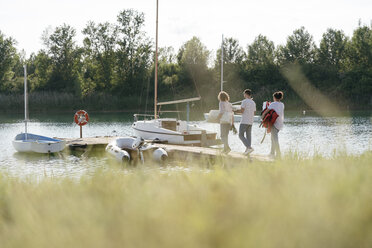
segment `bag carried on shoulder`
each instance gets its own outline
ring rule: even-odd
[[[259,127],[263,127],[267,129],[267,133],[270,133],[271,131],[272,126],[275,124],[276,120],[279,116],[274,109],[270,109],[263,118]],[[268,108],[271,103],[268,101],[267,101],[263,103],[263,109],[261,113],[261,115],[262,115],[264,111],[268,109]]]
[[[220,120],[220,124],[231,124],[232,120],[232,112],[224,112]]]

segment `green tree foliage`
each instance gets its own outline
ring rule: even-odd
[[[151,43],[143,30],[145,18],[143,13],[130,9],[128,10],[124,10],[120,12],[117,18],[118,26],[118,49],[116,54],[117,60],[116,90],[122,93],[127,92],[138,92],[142,90],[143,86],[148,79],[148,74],[151,64],[152,47]]]
[[[327,91],[329,95],[333,97],[341,94],[340,89],[342,81],[343,72],[345,68],[347,55],[346,50],[347,52],[348,39],[345,35],[342,30],[328,29],[323,35],[320,42],[319,49],[317,49],[316,59],[316,63],[313,64],[309,73],[309,77],[312,78],[313,83],[318,89],[322,90]]]
[[[274,64],[275,54],[275,48],[274,43],[267,38],[267,37],[260,34],[259,36],[255,38],[254,42],[250,45],[248,45],[248,47],[247,62],[252,65],[270,65]]]
[[[45,90],[50,90],[72,92],[79,94],[80,92],[80,76],[81,66],[80,62],[82,50],[78,47],[74,39],[76,35],[76,30],[67,24],[63,24],[55,29],[53,33],[49,35],[47,33],[44,37],[44,44],[47,48],[46,52],[49,59],[41,60],[44,62],[50,62],[51,70],[50,77],[45,86]]]
[[[364,105],[372,105],[372,97],[371,99],[372,91],[372,26],[360,25],[354,32],[351,40],[348,44],[347,51],[347,63],[348,69],[346,72],[345,78],[343,81],[341,90],[345,93],[344,94],[348,99],[352,99],[351,103],[356,101]]]
[[[175,89],[175,85],[177,85],[179,80],[178,75],[180,70],[180,66],[176,61],[176,56],[173,47],[164,47],[159,49],[158,58],[158,75],[159,89],[159,93],[166,95],[176,95]]]
[[[270,95],[271,91],[284,88],[283,81],[279,71],[279,67],[275,63],[275,47],[274,43],[265,36],[259,34],[255,39],[252,44],[248,45],[248,52],[246,57],[244,70],[242,72],[245,82],[244,88],[248,88],[252,89],[255,93],[255,98],[265,100],[264,96]]]
[[[223,43],[224,59],[224,63],[227,64],[241,64],[244,59],[245,55],[245,53],[243,49],[240,45],[238,40],[232,37],[228,37],[230,38],[224,38]],[[215,64],[219,66],[221,65],[221,49],[218,49],[217,52],[216,60]]]
[[[319,78],[316,72],[315,65],[315,61],[317,49],[312,36],[304,27],[302,27],[293,31],[292,35],[288,36],[285,46],[278,46],[276,54],[277,59],[276,60],[279,67],[279,72],[283,67],[290,66],[294,63],[300,65],[305,76],[312,82],[317,82]],[[287,80],[280,76],[281,79],[279,83],[276,84],[276,89],[285,89],[286,94],[288,99],[292,98],[294,103],[299,106],[301,106],[300,103],[304,103],[300,95],[299,97],[292,89]]]
[[[179,84],[177,89],[181,94],[190,96],[201,95],[201,92],[206,92],[210,89],[209,80],[209,74],[208,65],[210,53],[207,49],[205,45],[201,42],[199,38],[195,37],[186,42],[179,50],[177,57],[179,66],[180,66]]]
[[[160,47],[158,50],[158,60],[159,62],[173,64],[177,62],[177,57],[176,55],[173,47]]]
[[[318,60],[319,64],[327,66],[334,66],[338,69],[341,69],[341,65],[345,62],[346,56],[347,38],[342,30],[328,29],[323,35],[320,44],[318,52]]]
[[[118,27],[107,22],[96,24],[90,20],[82,32],[85,36],[84,43],[84,74],[83,93],[86,94],[96,90],[97,91],[105,90],[110,91],[114,82],[115,69],[117,64],[116,61],[116,50],[118,39]]]
[[[243,62],[246,56],[246,55],[243,49],[240,45],[238,40],[232,37],[228,37],[223,39],[223,56],[224,82],[223,89],[233,95],[240,93],[243,86],[242,72],[244,63]],[[217,75],[216,81],[218,81],[218,89],[216,93],[220,90],[220,84],[221,78],[220,80],[221,68],[221,49],[218,49],[216,55],[215,67],[215,71]]]
[[[0,30],[0,91],[7,91],[11,90],[12,87],[11,82],[13,80],[15,73],[14,67],[19,59],[19,56],[15,47],[16,41],[12,38],[10,37],[6,38],[6,37]]]
[[[30,73],[31,83],[31,90],[41,91],[50,88],[48,84],[50,81],[53,69],[52,65],[52,61],[50,57],[48,55],[45,50],[40,50],[36,56],[34,55],[31,56],[28,61],[28,66],[32,66],[35,68],[33,73]]]
[[[314,62],[316,47],[312,36],[306,31],[304,27],[299,28],[301,29],[296,29],[287,39],[286,46],[279,46],[278,51],[278,59],[280,64],[297,62],[300,64],[309,64]]]
[[[178,98],[180,94],[176,89],[179,85],[180,66],[177,62],[177,57],[173,47],[160,47],[158,50],[158,96],[160,101],[167,100],[173,100]],[[147,94],[146,99],[149,98],[152,100],[154,95],[155,65],[153,64],[151,68],[151,72],[147,82],[146,89]],[[155,53],[153,59],[155,62]]]
[[[79,47],[75,41],[76,30],[66,23],[43,33],[44,48],[26,59],[23,52],[17,52],[14,39],[8,38],[0,32],[0,94],[22,93],[23,83],[23,63],[27,64],[30,90],[41,95],[65,94],[79,102],[92,101],[92,106],[98,106],[102,109],[132,109],[138,106],[144,107],[145,103],[152,104],[154,85],[154,52],[153,43],[143,30],[145,21],[144,13],[129,9],[120,12],[115,23],[100,23],[88,22],[82,32],[84,36],[83,46]],[[286,44],[277,46],[265,36],[259,34],[252,43],[248,45],[245,52],[237,40],[231,37],[223,39],[224,55],[224,88],[230,95],[233,101],[242,99],[242,89],[252,88],[256,102],[270,100],[273,91],[281,90],[285,91],[287,108],[306,108],[305,101],[282,74],[284,68],[293,63],[303,74],[300,78],[305,78],[309,85],[334,101],[344,108],[372,107],[372,26],[360,25],[354,31],[352,37],[347,37],[342,30],[329,29],[324,33],[317,49],[311,35],[302,27],[294,31],[287,39]],[[158,80],[159,100],[170,100],[201,95],[203,107],[210,108],[217,106],[217,95],[220,89],[221,57],[221,50],[217,49],[215,62],[210,60],[211,53],[198,37],[191,37],[177,52],[171,47],[159,48]],[[101,106],[93,99],[99,99],[108,106]]]
[[[348,49],[348,56],[349,66],[353,69],[359,69],[372,70],[372,25],[370,26],[360,26],[354,31],[353,36],[349,44]]]
[[[192,67],[203,67],[203,69],[207,69],[208,63],[210,53],[205,46],[200,40],[199,38],[194,36],[194,37],[185,43],[184,44],[180,49],[178,55],[178,63],[187,67],[191,70],[195,68]]]

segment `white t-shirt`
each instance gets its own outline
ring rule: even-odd
[[[232,105],[230,102],[226,101],[220,101],[219,104],[219,113],[224,115],[220,118],[220,123],[231,122],[231,120],[233,112]]]
[[[283,128],[284,122],[284,108],[285,108],[283,103],[281,102],[274,102],[269,105],[268,109],[273,109],[279,115],[274,124],[275,127],[279,130],[281,130]]]
[[[220,101],[219,104],[219,110],[222,115],[225,112],[232,112],[232,104],[230,102],[226,101]]]
[[[256,106],[255,102],[251,99],[244,99],[241,104],[241,108],[244,108],[244,112],[242,114],[241,124],[247,124],[252,125],[254,120],[254,113],[256,110]]]

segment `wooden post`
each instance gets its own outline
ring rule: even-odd
[[[80,138],[82,138],[82,126],[80,126]]]
[[[201,133],[201,147],[207,147],[208,145],[207,141],[207,137],[206,130],[202,130]]]
[[[189,117],[190,109],[189,102],[187,102],[187,133],[189,133]]]

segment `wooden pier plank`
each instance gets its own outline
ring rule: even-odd
[[[66,145],[86,145],[91,146],[102,145],[106,145],[111,142],[118,137],[106,136],[98,136],[94,137],[76,138],[58,138],[66,141]]]
[[[165,144],[152,144],[156,147],[162,148],[168,151],[175,152],[180,152],[192,154],[197,155],[203,155],[215,157],[221,156],[224,157],[241,160],[252,159],[256,160],[269,162],[273,161],[273,160],[266,156],[254,154],[250,155],[249,157],[241,153],[235,152],[231,152],[227,154],[223,154],[221,150],[219,149],[207,147],[184,146]]]

